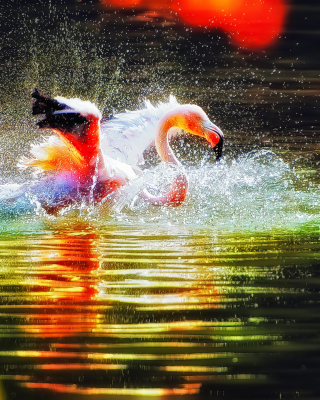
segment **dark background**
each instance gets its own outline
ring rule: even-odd
[[[5,143],[13,163],[17,155],[16,149],[25,149],[37,135],[30,113],[30,93],[34,86],[51,95],[76,96],[93,101],[103,110],[104,115],[127,109],[138,109],[146,97],[154,102],[167,99],[172,93],[182,102],[193,102],[203,107],[214,121],[220,125],[226,134],[226,154],[242,152],[254,147],[263,147],[275,149],[289,162],[318,163],[319,109],[319,72],[320,53],[318,49],[319,35],[318,23],[320,6],[311,1],[292,1],[288,3],[288,13],[284,30],[273,47],[255,51],[244,51],[230,44],[227,34],[219,29],[208,31],[188,27],[173,15],[164,14],[145,9],[120,9],[103,6],[99,1],[64,1],[60,0],[24,2],[25,1],[1,1],[0,10],[1,48],[0,75],[0,134],[7,136]],[[12,140],[8,139],[8,125]]]

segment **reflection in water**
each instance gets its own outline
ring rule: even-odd
[[[288,388],[293,373],[297,378],[294,389],[301,394],[315,393],[314,385],[306,386],[310,379],[315,379],[319,324],[316,283],[316,270],[319,241],[317,235],[305,239],[272,237],[232,237],[214,236],[207,231],[173,235],[163,230],[155,233],[145,227],[143,232],[132,228],[100,229],[83,223],[53,230],[51,234],[22,238],[18,241],[9,239],[1,241],[1,253],[6,262],[1,267],[1,358],[3,386],[6,394],[12,391],[25,398],[51,394],[67,399],[78,395],[105,396],[166,397],[191,394],[200,399],[225,394],[227,398],[235,398],[240,389],[250,398],[265,389],[269,393],[291,392]],[[306,257],[300,266],[295,262],[303,253]],[[308,364],[308,379],[303,378]],[[313,252],[306,253],[312,242]]]
[[[191,266],[186,269],[181,262],[176,265],[172,262],[173,254],[183,251],[177,247],[170,256],[166,250],[154,251],[140,248],[126,239],[126,254],[123,248],[124,243],[109,235],[106,242],[90,227],[79,224],[71,228],[26,241],[23,246],[30,249],[28,253],[19,253],[19,264],[27,264],[13,273],[7,271],[19,289],[16,295],[10,296],[9,314],[15,324],[7,329],[11,338],[25,339],[29,344],[14,350],[7,350],[0,353],[6,359],[15,359],[24,373],[11,374],[11,378],[20,381],[25,388],[44,388],[63,393],[148,394],[154,395],[196,393],[200,385],[181,378],[170,388],[164,383],[174,371],[212,373],[224,369],[213,367],[201,367],[184,365],[185,359],[192,363],[197,360],[212,359],[212,355],[204,354],[202,348],[180,339],[187,335],[197,335],[203,321],[180,321],[152,322],[141,316],[135,321],[135,314],[152,310],[158,313],[171,310],[195,310],[214,307],[219,301],[219,293],[213,286],[214,276]],[[128,388],[126,382],[132,368],[139,376],[140,362],[160,364],[154,368],[164,377],[148,385],[142,379],[142,386],[135,384]],[[85,373],[90,375],[90,383],[74,386],[74,379]],[[107,386],[99,387],[106,371],[109,376]],[[170,363],[178,361],[184,364],[173,367]],[[62,371],[66,372],[66,376],[61,376]]]

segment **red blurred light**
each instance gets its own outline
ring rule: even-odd
[[[199,2],[199,0],[177,0],[173,2],[172,7],[185,22],[195,27],[220,28],[226,31],[230,37],[232,42],[238,46],[254,49],[262,48],[272,44],[277,37],[283,30],[287,8],[284,0],[208,0],[205,2]]]
[[[101,3],[106,5],[110,5],[118,7],[126,8],[127,7],[132,7],[140,5],[141,1],[142,0],[101,0]]]
[[[175,0],[161,1],[161,8],[158,0],[101,0],[102,4],[115,6],[121,8],[133,7],[142,8],[164,10],[172,9],[184,22],[190,26],[197,28],[215,29],[220,28],[227,33],[232,43],[238,47],[255,50],[263,49],[273,44],[277,37],[283,32],[287,8],[286,0],[208,0],[204,1],[194,0]]]

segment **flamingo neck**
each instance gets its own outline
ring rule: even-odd
[[[181,171],[176,177],[169,192],[162,196],[153,196],[146,190],[140,195],[146,200],[153,205],[162,206],[178,206],[184,202],[186,198],[188,189],[188,180],[183,170]],[[155,142],[158,153],[162,160],[172,165],[181,166],[181,163],[178,161],[169,145],[168,134],[171,128],[181,128],[181,122],[178,115],[172,115],[163,118],[159,123]]]
[[[158,127],[155,143],[157,151],[161,159],[166,162],[176,165],[182,165],[175,156],[169,144],[168,135],[169,130],[174,127],[179,127],[178,119],[174,116],[173,116],[160,120]]]

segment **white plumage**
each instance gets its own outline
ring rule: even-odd
[[[67,110],[67,109],[55,111],[54,114],[66,113],[71,112],[77,112],[85,116],[91,114],[97,117],[97,118],[101,118],[101,113],[97,106],[89,101],[85,101],[78,98],[65,98],[61,96],[56,96],[55,100],[70,107],[70,111]]]
[[[165,103],[160,102],[157,106],[153,106],[150,101],[145,100],[145,109],[134,111],[127,111],[123,113],[117,114],[109,120],[101,122],[101,149],[104,156],[107,156],[126,164],[136,167],[144,163],[143,152],[153,144],[156,136],[158,123],[160,119],[164,114],[178,106],[179,104],[174,96],[170,96],[169,102]]]

